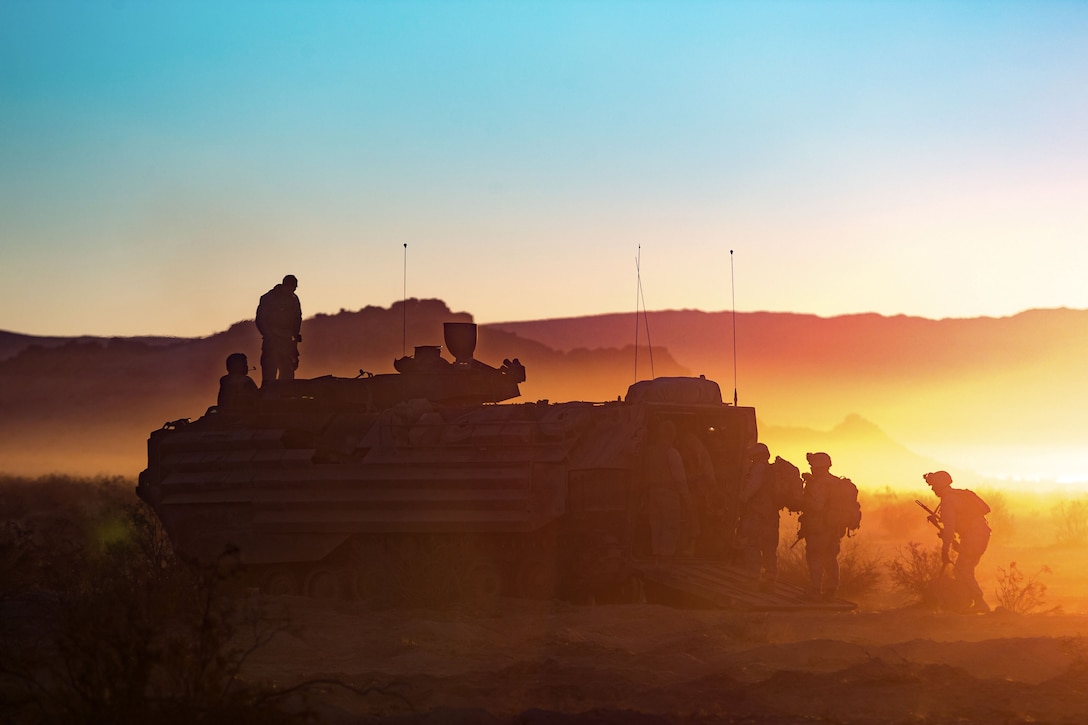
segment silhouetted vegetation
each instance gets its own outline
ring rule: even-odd
[[[238,676],[247,657],[286,627],[286,620],[270,615],[260,597],[243,595],[233,585],[238,567],[227,551],[215,566],[194,567],[177,560],[155,517],[134,498],[131,482],[120,479],[79,480],[60,476],[37,479],[0,479],[0,503],[5,518],[0,534],[0,606],[4,608],[0,670],[0,719],[10,722],[161,723],[275,723],[310,719],[304,700],[265,684],[247,682]]]
[[[895,587],[920,601],[925,600],[933,583],[941,574],[945,567],[941,560],[941,549],[940,544],[926,547],[917,542],[911,541],[903,548],[898,548],[895,556],[886,564],[890,580]]]
[[[1053,508],[1053,516],[1055,521],[1054,532],[1056,544],[1063,546],[1074,546],[1082,544],[1088,539],[1088,501],[1083,497],[1070,500],[1061,500]]]
[[[997,588],[996,593],[998,605],[1009,611],[1020,614],[1026,614],[1036,612],[1044,606],[1047,587],[1041,580],[1042,575],[1051,573],[1050,567],[1044,565],[1032,575],[1026,575],[1014,561],[1006,568],[999,567],[997,574]]]

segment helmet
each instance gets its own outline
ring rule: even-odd
[[[226,368],[229,373],[239,373],[244,374],[248,372],[248,360],[245,354],[236,352],[229,355],[226,360]]]
[[[768,446],[761,442],[759,442],[750,447],[748,451],[748,457],[751,459],[761,459],[759,460],[769,459],[770,453]]]
[[[952,484],[952,478],[948,472],[942,470],[924,474],[923,477],[927,484],[935,488],[949,486]]]
[[[806,458],[810,466],[819,467],[831,467],[832,463],[830,456],[824,452],[810,453],[812,452],[806,454]]]

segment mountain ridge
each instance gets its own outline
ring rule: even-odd
[[[1005,318],[950,318],[942,320],[871,313],[833,317],[788,313],[743,313],[672,310],[645,313],[654,350],[649,356],[644,331],[634,346],[634,315],[619,313],[553,320],[480,324],[476,358],[495,365],[504,358],[519,357],[529,372],[521,400],[611,400],[640,377],[660,376],[703,374],[718,381],[730,401],[735,371],[742,405],[755,405],[770,444],[809,449],[822,439],[847,447],[859,434],[857,420],[869,421],[900,448],[873,440],[868,444],[908,468],[938,463],[911,451],[954,440],[1003,446],[1059,439],[1079,441],[1077,422],[1088,398],[1073,382],[1088,348],[1088,310],[1030,310]],[[166,420],[198,415],[213,402],[226,355],[240,350],[257,362],[261,343],[252,321],[243,320],[216,334],[198,338],[43,338],[0,332],[0,352],[22,346],[0,362],[0,455],[9,468],[16,462],[63,471],[71,460],[108,470],[123,458],[126,471],[140,464],[146,434]],[[354,377],[363,372],[392,372],[392,361],[419,345],[442,344],[442,321],[472,321],[472,314],[452,311],[442,300],[411,299],[389,305],[308,317],[304,322],[299,377]],[[737,322],[738,368],[732,366],[732,323]],[[1033,400],[1032,404],[1009,405],[1007,390]],[[862,461],[865,447],[857,444],[843,462]]]

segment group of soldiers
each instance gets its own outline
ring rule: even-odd
[[[741,512],[738,532],[745,566],[762,591],[773,591],[777,577],[777,554],[779,543],[779,516],[782,509],[800,512],[798,540],[805,540],[805,554],[809,577],[808,596],[834,600],[839,584],[838,559],[842,538],[860,527],[861,513],[856,487],[850,480],[831,474],[831,457],[824,452],[806,454],[810,472],[798,476],[798,469],[779,457],[772,464],[768,447],[761,442],[751,448],[740,491]],[[991,531],[985,517],[990,511],[989,506],[973,491],[952,487],[952,477],[945,470],[924,474],[923,478],[941,502],[928,518],[938,528],[943,566],[953,564],[953,577],[969,601],[965,609],[972,612],[990,612],[975,575],[975,569],[988,545]]]
[[[805,540],[810,597],[834,600],[839,584],[838,557],[843,537],[860,527],[861,515],[856,486],[848,479],[830,474],[831,458],[826,452],[807,453],[809,472],[801,474],[797,468],[779,456],[772,464],[768,447],[762,443],[756,443],[749,452],[748,462],[739,493],[741,510],[738,534],[744,554],[744,563],[762,591],[774,591],[777,574],[777,551],[779,543],[779,515],[782,508],[801,513],[799,539]]]
[[[833,602],[840,584],[839,559],[842,539],[860,528],[862,515],[857,488],[850,479],[831,474],[832,458],[825,452],[807,453],[808,473],[779,457],[772,462],[768,445],[758,442],[749,449],[738,492],[739,514],[736,520],[737,550],[754,586],[767,594],[776,590],[781,511],[800,513],[796,544],[804,540],[808,579],[806,597]],[[692,556],[700,533],[700,509],[714,504],[706,498],[711,485],[700,484],[688,469],[697,468],[691,451],[683,452],[682,434],[671,420],[662,420],[650,430],[643,474],[647,483],[646,506],[652,554]],[[985,518],[990,509],[972,490],[952,488],[952,477],[943,470],[922,476],[941,502],[928,519],[938,527],[943,565],[953,564],[953,576],[970,612],[990,611],[975,576],[975,569],[989,542],[990,530]]]

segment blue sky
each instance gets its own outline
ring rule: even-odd
[[[404,296],[437,297],[485,323],[633,310],[636,299],[635,257],[641,255],[642,285],[648,308],[729,309],[732,248],[737,309],[838,314],[869,311],[941,317],[1011,314],[1034,307],[1088,307],[1088,96],[1088,3],[1062,2],[270,2],[49,3],[5,0],[0,15],[0,329],[33,334],[210,334],[251,315],[258,296],[288,272],[298,275],[305,314],[390,304]]]

